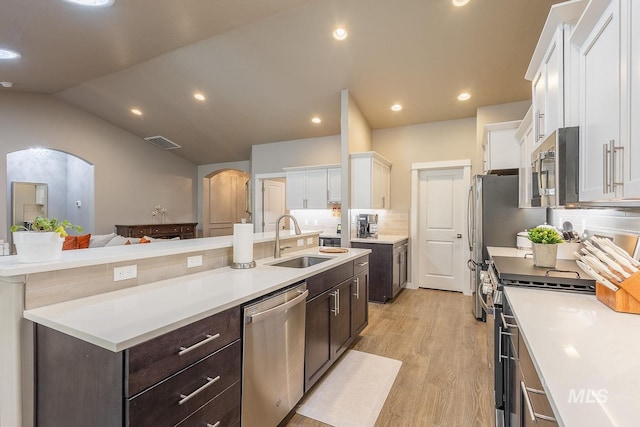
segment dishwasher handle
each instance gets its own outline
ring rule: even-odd
[[[269,317],[287,310],[293,306],[298,304],[308,296],[308,290],[305,290],[296,297],[291,300],[277,306],[264,311],[253,314],[247,317],[247,323],[254,323]]]

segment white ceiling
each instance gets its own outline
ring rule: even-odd
[[[0,90],[48,93],[90,112],[143,138],[160,134],[183,147],[172,152],[197,164],[247,160],[253,144],[338,134],[340,130],[340,90],[349,89],[373,129],[472,117],[478,107],[530,99],[530,83],[523,78],[551,5],[560,1],[546,0],[472,0],[463,8],[454,7],[449,0],[117,0],[111,8],[86,9],[58,0],[3,0],[0,10],[0,46],[19,51],[23,57],[16,62],[0,61],[0,81],[14,81],[14,87]],[[337,25],[345,25],[350,35],[344,42],[335,41],[330,34]],[[457,93],[469,91],[473,98],[463,103],[456,100]],[[199,90],[208,97],[204,103],[193,100],[192,93]],[[405,109],[394,114],[388,107],[398,101]],[[309,121],[314,114],[322,117],[323,123],[316,126]],[[129,110],[135,106],[143,111],[143,116],[133,116]]]

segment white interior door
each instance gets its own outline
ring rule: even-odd
[[[279,216],[285,213],[285,183],[283,182],[271,180],[263,180],[263,232],[275,231],[275,222]]]
[[[419,171],[418,194],[418,238],[419,242],[418,251],[418,287],[464,292],[468,291],[468,278],[465,274],[466,268],[465,238],[466,230],[465,219],[468,184],[464,182],[465,176],[463,168],[425,170]]]

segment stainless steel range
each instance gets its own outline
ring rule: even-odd
[[[502,297],[504,286],[523,286],[551,291],[572,292],[595,294],[595,281],[587,277],[573,260],[558,260],[555,269],[534,267],[531,258],[502,257],[494,256],[489,264],[487,272],[484,276],[483,291],[486,296],[487,304],[483,308],[487,316],[491,344],[489,348],[493,348],[492,364],[494,368],[494,384],[496,415],[496,426],[513,427],[519,425],[513,422],[514,400],[517,396],[511,382],[516,366],[517,353],[511,342],[517,342],[518,331],[507,303]]]

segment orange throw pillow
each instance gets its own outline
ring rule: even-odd
[[[77,236],[66,236],[63,245],[62,250],[71,250],[78,249],[78,245]]]
[[[139,242],[140,243],[149,243],[152,242],[144,237],[142,237]]]
[[[85,234],[87,235],[76,236],[77,238],[77,248],[80,249],[85,249],[89,247],[90,240],[91,236],[91,234]]]

